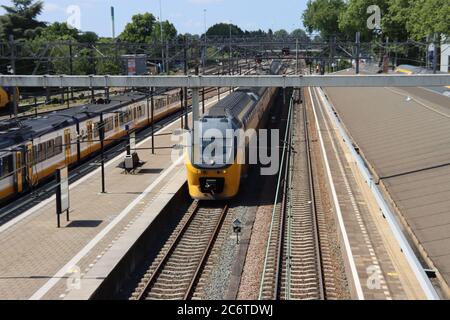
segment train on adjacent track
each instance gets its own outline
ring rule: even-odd
[[[56,169],[62,166],[71,166],[76,164],[100,150],[99,128],[101,116],[103,116],[104,133],[104,142],[105,146],[116,142],[128,134],[128,130],[134,130],[147,126],[151,123],[151,111],[146,94],[133,92],[128,94],[114,96],[104,104],[89,104],[22,120],[16,120],[0,121],[0,202],[4,202],[10,198],[30,190],[35,186],[53,175]],[[162,95],[154,97],[154,118],[155,122],[181,109],[181,90],[172,90]]]
[[[13,89],[8,87],[0,87],[0,112],[2,112],[4,110],[9,110],[13,100]]]
[[[187,148],[185,155],[185,160],[187,171],[189,192],[191,197],[198,200],[224,200],[233,198],[238,194],[242,178],[245,177],[248,166],[246,161],[238,161],[238,148],[245,153],[244,158],[250,152],[249,147],[251,138],[239,142],[235,135],[231,137],[226,133],[239,131],[259,130],[265,123],[268,117],[269,110],[278,92],[278,88],[239,88],[213,106],[199,119],[197,131],[193,136],[199,147]],[[270,74],[280,74],[284,68],[281,61],[273,61],[269,69],[264,72]],[[208,133],[211,129],[224,138],[219,144],[216,137],[211,137]]]

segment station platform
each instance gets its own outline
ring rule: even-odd
[[[181,127],[179,118],[155,134],[155,147],[167,147],[157,150],[153,156],[150,150],[138,150],[139,158],[145,163],[133,174],[126,174],[121,166],[125,153],[106,163],[106,194],[101,194],[101,168],[97,169],[70,186],[70,221],[66,222],[65,216],[61,215],[61,229],[56,227],[56,202],[54,196],[8,222],[0,227],[0,299],[46,299],[64,299],[70,291],[83,289],[84,278],[96,267],[99,260],[106,257],[112,264],[120,258],[126,247],[138,236],[138,232],[147,228],[176,192],[187,181],[181,156],[177,161],[172,161],[172,132]],[[137,149],[146,149],[151,147],[151,136],[137,145]],[[207,107],[211,106],[218,98],[212,98],[205,102]],[[121,238],[121,248],[117,250],[116,242]],[[93,284],[89,283],[85,288],[93,288]],[[134,237],[130,236],[127,230],[131,230]]]
[[[419,283],[400,248],[388,224],[381,214],[379,208],[357,166],[356,162],[346,147],[338,129],[331,119],[320,97],[320,91],[313,88],[305,89],[307,103],[310,108],[310,120],[316,127],[313,137],[317,143],[323,142],[322,158],[325,152],[329,169],[327,180],[333,182],[334,196],[328,209],[334,211],[342,237],[341,242],[341,249],[347,259],[346,268],[348,281],[351,285],[352,299],[379,300],[406,300],[425,299],[426,297]],[[346,239],[348,245],[343,245]]]

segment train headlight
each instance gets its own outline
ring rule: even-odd
[[[215,160],[211,159],[209,162],[210,165],[212,166],[216,164]]]

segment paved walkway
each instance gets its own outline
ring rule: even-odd
[[[77,284],[77,274],[83,277],[133,223],[158,194],[171,180],[176,172],[183,169],[182,164],[172,163],[171,158],[172,149],[158,149],[156,155],[151,155],[151,150],[142,150],[138,152],[141,159],[146,164],[134,175],[126,175],[119,166],[123,159],[123,155],[108,162],[106,168],[106,184],[107,194],[101,194],[100,168],[73,184],[70,191],[71,211],[71,222],[66,223],[62,216],[62,228],[56,229],[55,198],[51,198],[11,221],[0,227],[0,299],[59,299],[64,298],[69,289]],[[165,147],[172,146],[171,135],[162,135],[155,138],[155,147]],[[163,129],[158,133],[169,133],[180,127],[180,119]],[[138,144],[138,148],[148,148],[151,144],[151,137]],[[207,107],[217,100],[213,98],[207,102]]]

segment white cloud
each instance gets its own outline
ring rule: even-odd
[[[51,13],[61,11],[65,10],[59,5],[54,3],[45,2],[44,5],[44,12]]]

